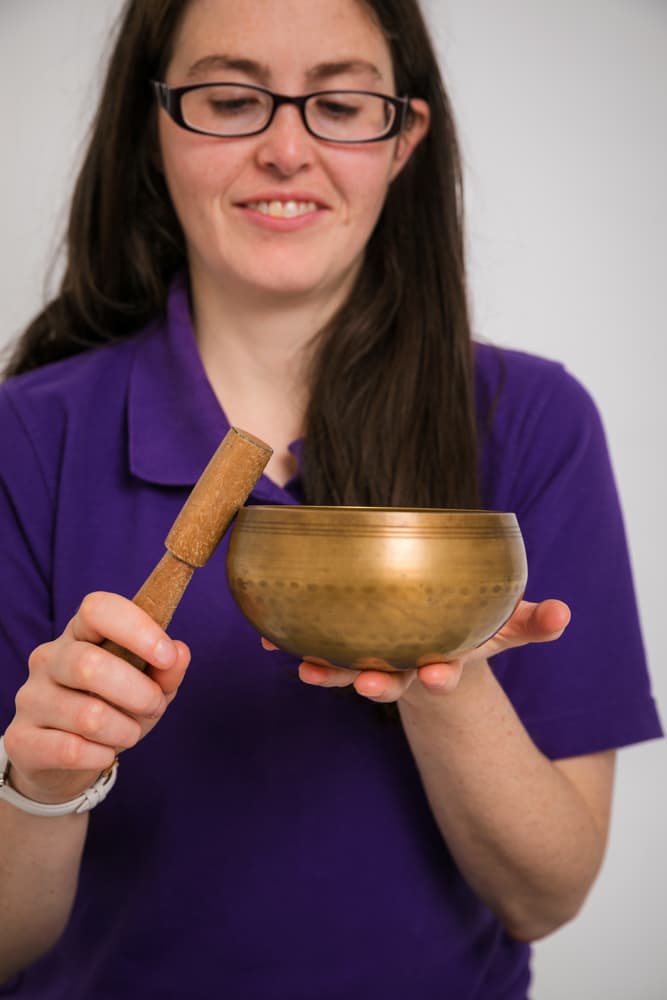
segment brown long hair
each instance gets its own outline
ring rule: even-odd
[[[418,0],[362,0],[382,29],[391,49],[398,93],[426,99],[431,109],[431,129],[391,187],[355,287],[347,303],[320,334],[307,416],[303,479],[306,502],[418,506],[476,506],[478,497],[472,349],[465,281],[461,167],[453,116]],[[163,310],[173,274],[187,266],[183,235],[157,163],[156,112],[148,80],[162,77],[171,56],[171,47],[188,0],[127,0],[86,154],[73,196],[66,238],[67,262],[59,293],[24,331],[11,356],[4,375],[15,375],[131,334]]]

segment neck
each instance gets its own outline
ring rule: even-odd
[[[311,301],[303,296],[290,300],[286,297],[232,295],[200,275],[191,274],[194,329],[203,365],[213,389],[230,423],[252,433],[266,441],[274,450],[274,456],[267,467],[267,475],[283,485],[295,472],[295,460],[287,448],[290,443],[303,436],[305,415],[309,396],[309,371],[318,333],[337,311],[340,303],[334,299]]]
[[[317,335],[338,310],[349,293],[351,281],[326,295],[283,295],[275,293],[261,293],[254,289],[233,290],[220,287],[206,272],[192,270],[191,277],[194,326],[199,350],[209,378],[214,381],[233,364],[266,378],[283,378],[286,391],[290,392],[307,381],[307,371]]]

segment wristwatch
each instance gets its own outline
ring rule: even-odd
[[[8,802],[20,810],[34,815],[46,817],[56,817],[74,813],[84,813],[89,811],[105,799],[116,782],[118,766],[118,757],[114,760],[113,764],[100,775],[96,782],[77,797],[64,803],[54,804],[40,803],[22,795],[9,784],[9,772],[11,764],[4,747],[4,737],[0,737],[0,799]]]

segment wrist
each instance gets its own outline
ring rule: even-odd
[[[81,789],[81,784],[87,777],[82,774],[78,774],[78,791],[62,788],[45,793],[35,787],[22,776],[15,773],[4,747],[4,737],[0,737],[0,799],[25,812],[40,816],[61,816],[73,813],[84,813],[89,811],[105,799],[115,783],[117,775],[118,759],[116,758],[111,766],[100,774],[94,774],[85,788]]]
[[[13,762],[9,760],[4,777],[5,783],[12,789],[21,795],[40,804],[47,805],[56,804],[76,798],[95,782],[99,776],[99,772],[95,771],[78,772],[56,771],[35,775],[34,781],[29,775],[18,769]]]
[[[439,679],[443,681],[440,686],[437,682],[434,666],[434,672],[423,675],[421,670],[400,698],[397,704],[418,712],[446,714],[455,717],[464,712],[473,700],[477,698],[492,674],[487,660],[470,657],[459,669],[455,677],[448,676],[440,670]],[[430,668],[421,668],[427,672]]]

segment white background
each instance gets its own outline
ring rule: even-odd
[[[625,513],[656,696],[667,716],[667,673],[660,653],[664,611],[665,515],[665,316],[667,304],[667,1],[647,0],[425,0],[460,124],[466,166],[471,284],[476,331],[484,338],[561,360],[589,387],[604,416]],[[57,243],[65,204],[101,76],[100,58],[119,0],[0,0],[0,255],[1,345],[14,335],[42,302],[46,269]],[[536,947],[534,1000],[664,1000],[667,995],[667,923],[665,919],[667,824],[666,744],[658,742],[621,752],[612,836],[603,872],[580,918]]]

